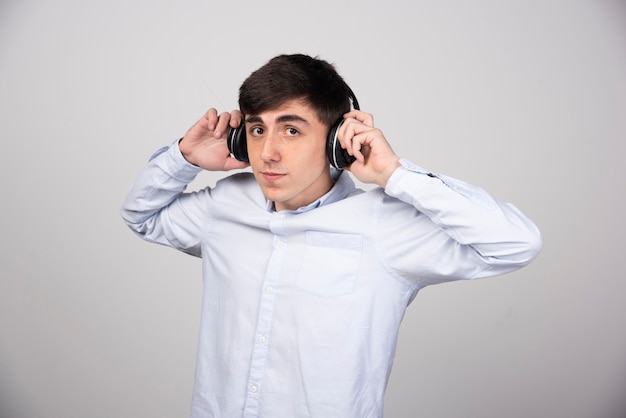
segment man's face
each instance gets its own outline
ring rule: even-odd
[[[326,157],[326,139],[328,128],[319,120],[317,115],[311,107],[299,100],[289,100],[279,107],[256,115],[246,115],[246,133],[248,154],[253,173],[264,194],[269,200],[274,201],[276,210],[293,210],[311,203],[329,191],[333,183],[330,175],[329,164]]]

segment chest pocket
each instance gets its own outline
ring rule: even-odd
[[[361,262],[362,250],[362,236],[354,234],[329,233],[314,231],[308,231],[306,235],[306,245],[302,265],[296,283],[298,287],[317,296],[326,297],[338,296],[351,293],[354,289]]]

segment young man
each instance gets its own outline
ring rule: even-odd
[[[350,108],[352,91],[329,63],[303,55],[277,56],[251,75],[240,87],[240,111],[220,113],[211,108],[180,140],[154,155],[129,193],[121,212],[126,223],[144,239],[173,247],[203,259],[204,298],[191,417],[320,417],[382,417],[384,393],[394,355],[398,329],[406,308],[422,287],[453,280],[481,278],[506,273],[528,264],[541,250],[541,236],[534,224],[510,204],[498,202],[482,190],[446,176],[431,173],[397,156],[369,114]],[[366,193],[356,188],[349,174],[329,166],[328,135],[342,119],[336,135],[349,156],[357,158],[345,169],[362,182],[380,186]],[[249,166],[252,171],[234,174],[196,193],[182,192],[201,170],[230,170]],[[226,138],[231,127],[243,132],[243,154],[233,159]]]

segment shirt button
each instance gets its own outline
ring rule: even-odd
[[[259,343],[264,344],[266,341],[266,337],[264,336],[259,336],[258,341]]]
[[[276,243],[276,245],[278,248],[282,248],[284,246],[284,242],[282,240],[278,240]]]
[[[266,293],[270,293],[270,294],[274,292],[274,288],[271,286],[267,286],[265,289]]]
[[[256,393],[258,389],[256,385],[252,385],[251,387],[250,385],[250,392],[252,393]]]

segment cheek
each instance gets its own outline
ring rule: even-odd
[[[318,143],[314,146],[310,147],[307,151],[305,156],[310,163],[315,164],[326,164],[328,161],[326,154],[326,141]]]
[[[248,143],[247,149],[249,162],[251,166],[253,169],[258,166],[260,166],[264,163],[261,157],[261,148],[255,144],[252,144]]]

